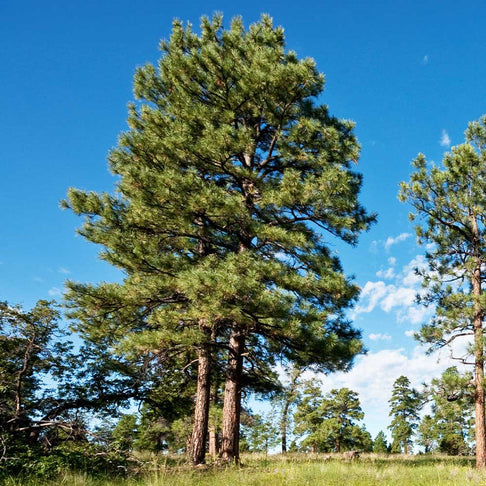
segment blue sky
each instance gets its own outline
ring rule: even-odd
[[[0,4],[0,97],[0,196],[2,227],[0,238],[0,299],[30,307],[38,298],[60,298],[65,278],[88,282],[117,280],[121,274],[97,259],[98,249],[74,234],[81,220],[58,207],[69,186],[98,191],[112,191],[114,181],[107,170],[106,155],[126,126],[126,105],[132,98],[132,77],[136,66],[158,60],[158,41],[169,36],[173,17],[199,24],[200,15],[221,11],[227,20],[240,13],[247,25],[266,12],[285,28],[287,43],[301,57],[313,57],[326,77],[326,89],[322,99],[336,116],[354,120],[363,151],[358,168],[365,175],[361,202],[380,216],[378,222],[354,249],[333,243],[348,274],[354,274],[364,296],[352,314],[370,352],[359,358],[351,374],[326,377],[324,387],[347,386],[360,393],[366,415],[365,421],[373,436],[389,423],[387,402],[394,379],[405,373],[417,387],[449,365],[446,351],[439,363],[436,356],[426,357],[410,335],[428,315],[411,304],[419,287],[412,268],[420,264],[423,250],[416,246],[412,228],[407,219],[409,208],[397,201],[398,182],[409,179],[411,161],[420,151],[438,163],[449,146],[461,143],[467,123],[486,113],[486,1],[472,0],[461,6],[456,0],[436,1],[262,1],[231,2],[157,1],[48,0],[44,2],[4,0]]]

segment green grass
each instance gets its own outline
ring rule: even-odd
[[[0,484],[7,486],[189,486],[307,486],[437,486],[447,486],[484,485],[486,481],[486,472],[479,472],[474,469],[474,458],[457,458],[434,456],[384,456],[369,454],[353,462],[347,462],[337,456],[297,454],[284,456],[271,456],[249,455],[242,457],[242,467],[223,467],[214,465],[196,469],[186,466],[162,466],[141,477],[129,479],[95,479],[86,474],[63,474],[53,482],[43,482],[10,478]]]

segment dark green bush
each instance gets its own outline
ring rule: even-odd
[[[125,453],[104,449],[88,443],[70,443],[66,442],[47,452],[39,448],[18,448],[13,456],[8,458],[0,469],[0,480],[6,477],[31,478],[35,477],[41,480],[51,480],[66,472],[81,472],[86,473],[93,477],[104,476],[124,476],[130,472],[134,472],[134,464]]]

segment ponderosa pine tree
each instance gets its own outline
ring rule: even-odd
[[[484,363],[484,322],[486,311],[484,296],[486,252],[486,115],[478,121],[470,123],[465,133],[466,143],[452,148],[451,152],[445,154],[441,166],[433,166],[428,164],[424,155],[420,154],[413,162],[414,170],[409,183],[401,183],[400,199],[413,205],[414,211],[410,218],[424,218],[416,228],[419,242],[429,245],[426,255],[430,271],[423,274],[423,283],[428,292],[420,299],[424,304],[435,306],[435,316],[430,323],[423,325],[418,339],[430,345],[431,350],[449,345],[458,337],[471,336],[473,340],[471,353],[474,357],[476,462],[478,468],[486,467],[486,441]]]
[[[376,453],[380,454],[384,454],[388,453],[388,445],[386,436],[384,432],[383,431],[379,431],[379,432],[375,438],[373,445],[373,452]]]
[[[302,398],[298,405],[294,418],[296,425],[295,431],[300,435],[304,435],[303,446],[308,448],[313,452],[340,452],[347,450],[364,448],[365,441],[371,449],[372,440],[368,433],[357,424],[364,416],[357,393],[346,388],[334,389],[323,396],[318,383],[307,382],[302,394]]]
[[[70,283],[69,303],[76,309],[80,330],[87,334],[112,332],[115,350],[126,349],[140,353],[197,350],[198,378],[191,457],[195,464],[204,460],[210,385],[210,363],[218,350],[226,350],[227,357],[222,426],[222,459],[237,461],[244,362],[272,364],[276,357],[330,371],[349,368],[354,356],[362,350],[359,332],[343,317],[343,311],[355,300],[359,289],[348,280],[323,238],[326,234],[352,244],[374,219],[357,202],[362,177],[351,168],[359,154],[359,146],[352,131],[353,123],[331,117],[326,106],[317,104],[324,82],[313,61],[286,51],[282,28],[275,28],[267,15],[245,31],[241,19],[235,17],[229,30],[224,28],[221,15],[202,19],[200,35],[176,20],[170,39],[161,43],[162,56],[157,67],[149,64],[139,69],[135,77],[136,104],[130,105],[129,128],[109,157],[112,172],[118,176],[117,195],[97,194],[71,189],[65,206],[87,217],[80,233],[91,241],[104,246],[103,258],[125,271],[124,283],[91,286]]]
[[[392,395],[389,401],[390,407],[390,411],[389,415],[393,418],[389,428],[393,437],[392,448],[392,452],[403,452],[408,455],[412,443],[411,439],[418,424],[419,418],[419,413],[422,406],[422,401],[421,394],[415,389],[410,387],[410,381],[407,377],[402,375],[394,382],[393,386]]]
[[[321,444],[319,429],[323,419],[320,410],[320,406],[324,398],[321,387],[323,382],[312,380],[307,380],[302,385],[300,392],[300,397],[294,417],[294,433],[299,436],[303,436],[304,439],[301,445],[312,452],[319,452]]]
[[[474,408],[474,381],[470,373],[461,374],[456,367],[450,367],[444,371],[440,377],[432,380],[427,392],[432,404],[433,419],[436,442],[440,451],[452,455],[467,454],[470,449],[469,441],[472,435]]]
[[[323,443],[329,446],[328,450],[339,453],[344,450],[359,449],[364,438],[371,442],[371,437],[366,437],[367,432],[359,427],[356,422],[362,420],[364,416],[361,406],[359,398],[357,393],[347,388],[332,389],[324,398],[319,408],[323,419],[319,429],[319,434]]]
[[[263,415],[257,414],[252,414],[248,416],[243,427],[245,440],[248,449],[247,450],[251,452],[263,452],[268,455],[269,448],[277,445],[279,439],[278,432],[278,426],[276,422],[274,414],[271,412],[268,414]]]
[[[436,445],[437,441],[437,430],[436,423],[432,416],[427,414],[421,420],[416,430],[417,437],[416,440],[417,445],[424,447],[424,452],[425,454],[429,453],[433,451]]]
[[[300,379],[304,371],[304,370],[295,366],[287,370],[287,375],[286,377],[288,381],[284,383],[272,399],[272,405],[278,408],[281,443],[281,451],[283,455],[287,452],[287,440],[290,427],[291,417],[291,410],[300,401],[300,387],[301,383]]]
[[[73,345],[67,338],[67,334],[60,322],[61,317],[58,305],[51,301],[39,300],[31,310],[24,310],[19,306],[14,306],[0,301],[0,441],[2,445],[0,449],[0,463],[14,475],[22,464],[21,456],[29,451],[29,455],[47,454],[62,441],[69,437],[73,439],[86,436],[77,415],[71,412],[89,408],[98,410],[102,407],[100,394],[87,393],[83,384],[75,382],[77,371],[83,368],[86,377],[89,373],[77,355],[72,352]]]
[[[0,302],[0,432],[4,449],[1,460],[5,460],[5,451],[9,446],[10,439],[15,442],[35,443],[43,429],[54,426],[52,418],[48,416],[51,404],[49,396],[43,396],[43,381],[48,377],[54,382],[63,375],[66,369],[63,363],[63,354],[66,365],[73,364],[69,355],[70,343],[63,343],[60,338],[63,334],[59,326],[60,314],[54,303],[41,300],[30,311],[25,311],[19,306],[12,306],[4,302]]]

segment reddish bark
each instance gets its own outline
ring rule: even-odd
[[[204,463],[206,450],[206,442],[208,430],[210,397],[210,375],[211,359],[209,346],[207,343],[203,343],[198,352],[198,369],[197,386],[193,428],[190,447],[190,458],[192,463],[196,465]],[[201,326],[201,328],[206,334],[210,332],[208,328]]]
[[[237,329],[233,328],[230,335],[229,344],[229,352],[224,395],[222,426],[221,460],[229,462],[239,462],[239,430],[241,410],[242,375],[243,361],[243,352],[245,344],[245,337],[244,333]]]

